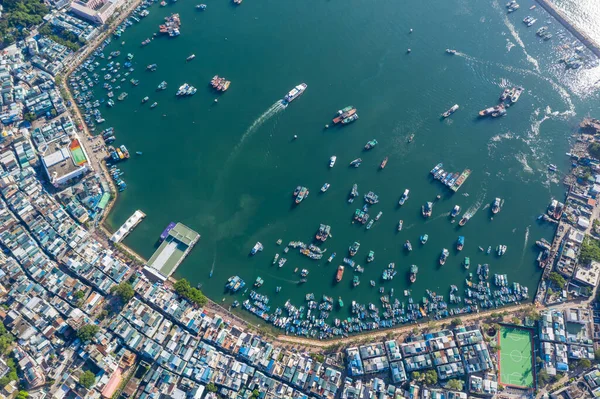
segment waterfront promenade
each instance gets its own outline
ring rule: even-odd
[[[538,3],[550,14],[558,21],[572,34],[579,40],[593,53],[600,59],[600,44],[597,43],[585,33],[581,31],[578,27],[574,25],[564,13],[560,10],[549,0],[537,0]]]

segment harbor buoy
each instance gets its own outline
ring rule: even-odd
[[[441,195],[438,194],[436,197],[437,200],[441,199]]]
[[[413,30],[411,27],[409,33],[412,33],[413,31]]]
[[[328,123],[327,125],[326,123],[325,128],[328,129],[329,127]]]
[[[411,50],[409,47],[407,50],[407,53],[410,53],[411,51]]]
[[[215,98],[214,101],[216,103],[218,103],[218,99]]]
[[[294,135],[294,140],[298,138],[298,136],[296,135]]]

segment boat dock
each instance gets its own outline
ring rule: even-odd
[[[567,16],[553,4],[548,0],[537,0],[538,3],[550,14],[558,21],[572,34],[579,40],[593,53],[600,59],[600,45],[597,43],[585,33],[579,30],[577,26],[569,20]]]
[[[136,210],[116,232],[111,236],[110,240],[114,243],[118,243],[122,241],[147,215],[140,210]]]
[[[172,275],[200,238],[200,234],[181,223],[177,223],[173,228],[169,230],[167,236],[149,260],[143,269],[150,278],[165,281]]]

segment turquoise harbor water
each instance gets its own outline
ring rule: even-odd
[[[460,264],[469,255],[474,273],[478,263],[490,263],[490,274],[499,273],[529,288],[532,298],[541,273],[536,264],[535,239],[552,239],[554,227],[536,222],[552,197],[562,198],[564,191],[559,177],[570,168],[565,153],[580,117],[597,112],[599,68],[591,65],[574,72],[556,61],[574,51],[560,46],[574,42],[568,34],[543,43],[534,33],[549,17],[540,7],[529,12],[531,1],[523,0],[519,12],[506,16],[504,2],[453,0],[432,2],[376,0],[290,2],[245,0],[242,6],[207,0],[208,10],[199,13],[191,0],[182,0],[162,8],[154,4],[150,15],[105,49],[106,54],[117,49],[135,55],[133,77],[142,81],[137,87],[121,83],[130,96],[110,109],[101,108],[108,126],[114,126],[118,142],[143,153],[120,165],[129,188],[121,194],[108,222],[115,229],[138,208],[148,216],[124,242],[148,259],[153,254],[158,236],[170,221],[180,221],[199,232],[203,237],[175,274],[202,286],[202,290],[217,302],[226,297],[225,306],[242,297],[223,293],[227,277],[238,274],[251,286],[258,275],[266,281],[259,292],[270,296],[272,309],[289,299],[299,306],[307,293],[379,304],[379,287],[394,288],[398,298],[409,287],[418,302],[428,288],[448,297],[450,283],[458,286],[462,296],[468,273]],[[275,240],[310,242],[321,223],[332,225],[332,237],[322,247],[328,249],[322,261],[312,261],[291,249],[283,269],[271,265],[274,254],[283,250]],[[364,202],[359,198],[352,205],[345,201],[354,182],[362,195],[373,189],[381,201],[370,209],[372,217],[382,210],[383,216],[369,231],[351,222],[354,210]],[[477,119],[477,111],[495,104],[504,87],[521,84],[526,90],[504,119]],[[337,266],[355,239],[363,244],[355,260],[366,268],[358,288],[351,288],[352,272],[348,267],[340,285],[333,282]],[[427,174],[440,161],[451,172],[469,168],[474,172],[455,195]],[[180,12],[182,35],[175,39],[160,37],[144,48],[139,44],[154,33],[165,15]],[[360,119],[348,127],[324,129],[338,109],[350,104],[357,106]],[[448,214],[455,204],[477,212],[463,229],[451,224]],[[273,105],[301,81],[309,85],[304,95],[283,110]],[[233,81],[228,92],[218,96],[207,84],[216,73]],[[299,206],[294,206],[291,194],[297,185],[307,186],[312,194]],[[175,90],[185,82],[199,87],[196,96],[176,99]],[[479,252],[477,248],[507,244],[508,252],[501,258]],[[392,261],[399,272],[393,282],[381,283],[381,272]],[[422,219],[421,205],[439,195],[430,220]],[[489,207],[496,196],[504,200],[503,210],[492,221]],[[443,122],[438,115],[457,102],[461,110]],[[411,286],[407,278],[410,264],[419,265],[418,281]],[[300,286],[294,268],[310,270],[307,283]],[[396,204],[405,187],[411,189],[410,198],[401,210]],[[466,247],[459,255],[454,249],[458,234],[466,236]],[[266,250],[251,258],[248,253],[257,240],[263,243]],[[540,21],[529,29],[520,21],[529,13]],[[450,249],[449,260],[440,268],[438,258],[443,247]],[[373,151],[363,152],[364,144],[375,137],[380,143]],[[365,160],[359,169],[349,168],[348,163],[359,156]],[[334,310],[330,318],[349,316],[348,309]],[[546,171],[549,163],[557,164],[561,173],[554,175]],[[409,255],[401,246],[408,238],[415,248]],[[421,234],[428,233],[430,241],[423,247],[417,241]],[[170,85],[165,92],[154,91],[162,79]],[[386,170],[377,170],[384,156],[390,157]],[[376,252],[374,263],[364,261],[370,249]],[[328,169],[329,156],[338,156],[336,167]],[[158,63],[157,72],[146,72],[145,65]],[[332,185],[326,194],[318,192],[325,181]],[[325,258],[337,251],[337,260],[328,265]],[[552,33],[565,30],[551,20]],[[454,56],[444,53],[447,47],[460,51]],[[404,219],[404,230],[397,232],[398,219]],[[377,280],[377,289],[369,286],[370,279]],[[151,98],[146,105],[140,103],[144,95]],[[414,142],[407,144],[407,137],[414,133]],[[184,61],[193,52],[196,60]],[[106,96],[100,86],[96,95]]]

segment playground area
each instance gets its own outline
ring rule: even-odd
[[[500,359],[499,382],[504,385],[519,388],[534,388],[534,375],[532,357],[532,339],[531,334],[528,330],[516,327],[501,326],[499,339],[500,351]]]

